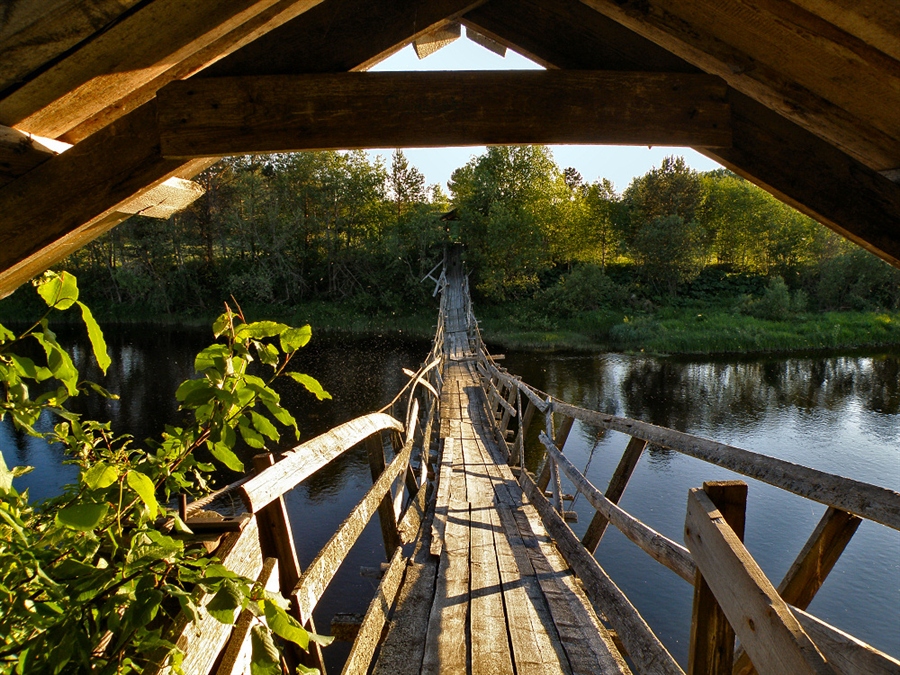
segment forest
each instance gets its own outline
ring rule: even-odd
[[[654,332],[667,334],[656,350],[694,351],[690,345],[673,342],[685,322],[703,322],[705,334],[718,321],[733,337],[702,351],[779,348],[779,338],[770,334],[753,347],[734,337],[741,328],[757,334],[767,322],[796,323],[799,317],[811,323],[804,337],[784,344],[788,348],[900,343],[900,272],[729,171],[696,172],[679,157],[670,157],[620,191],[605,178],[589,184],[574,167],[560,168],[546,146],[491,147],[456,170],[446,188],[430,184],[398,149],[389,165],[360,151],[300,153],[223,159],[196,178],[207,192],[189,208],[166,221],[135,216],[77,252],[58,266],[76,274],[84,296],[102,318],[117,320],[216,316],[225,300],[330,327],[392,325],[428,332],[433,313],[432,284],[420,281],[441,258],[445,243],[462,242],[487,336],[544,335],[537,341],[584,342],[623,348],[653,347]],[[839,312],[851,333],[821,341]]]

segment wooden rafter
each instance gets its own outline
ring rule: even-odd
[[[808,131],[734,90],[728,94],[732,107],[732,147],[725,149],[706,149],[702,152],[894,265],[900,267],[900,186]],[[697,72],[697,68],[646,39],[575,0],[520,0],[496,0],[465,15],[463,21],[520,48],[551,66],[569,69],[601,69],[605,68],[681,72]]]
[[[224,78],[172,83],[158,93],[162,153],[173,158],[297,150],[382,147],[422,147],[518,143],[584,143],[725,146],[730,144],[729,111],[724,99],[725,87],[718,78],[704,75],[567,71],[537,71],[382,73]]]
[[[717,74],[738,91],[768,107],[878,171],[900,167],[900,91],[900,62],[821,18],[789,2],[762,0],[723,3],[716,0],[648,0],[620,2],[616,0],[584,0],[585,4],[710,73]]]
[[[62,58],[25,80],[0,100],[0,123],[26,131],[54,138],[61,136],[83,121],[102,112],[131,92],[153,82],[159,87],[166,82],[165,74],[179,73],[177,65],[202,51],[206,57],[206,63],[193,63],[200,68],[238,45],[243,39],[254,37],[283,23],[315,4],[319,0],[220,0],[216,2],[184,3],[180,0],[156,0],[144,5]],[[204,51],[215,44],[216,54]]]

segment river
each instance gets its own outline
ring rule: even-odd
[[[536,387],[575,404],[659,424],[900,491],[900,359],[897,355],[689,361],[632,355],[582,355],[507,353],[504,365]],[[297,368],[318,378],[334,400],[319,402],[289,382],[280,389],[287,406],[296,412],[304,440],[387,402],[406,379],[400,368],[416,368],[428,350],[427,342],[377,336],[354,338],[337,335],[317,335],[301,353]],[[112,420],[114,429],[141,439],[158,434],[163,424],[177,422],[180,416],[172,394],[180,381],[192,375],[193,355],[212,340],[206,330],[126,326],[106,329],[113,364],[104,385],[121,395],[121,401],[80,400],[77,407],[88,416]],[[865,521],[810,607],[810,612],[891,654],[900,656],[900,533]],[[597,552],[599,562],[630,598],[677,659],[686,664],[692,588],[609,527]],[[652,448],[642,457],[621,502],[626,509],[675,541],[682,541],[687,490],[704,482],[736,477],[725,470],[667,450]],[[363,449],[345,456],[286,496],[302,565],[307,564],[372,483]],[[824,511],[823,506],[751,480],[745,543],[776,586]],[[317,613],[320,631],[326,632],[333,612],[364,612],[376,582],[358,575],[360,566],[375,566],[385,558],[375,518],[351,553]],[[57,449],[16,432],[6,423],[0,426],[0,448],[7,463],[34,465],[38,470],[16,481],[36,499],[52,494],[76,475]],[[604,489],[628,440],[620,434],[575,424],[564,451],[598,488]],[[100,378],[89,365],[87,344],[76,333],[65,330],[59,336],[70,345],[83,377]],[[577,498],[573,507],[580,517],[572,528],[581,536],[593,512],[585,499]],[[331,666],[341,663],[348,645],[336,644],[325,650]],[[528,461],[533,470],[539,461],[538,443],[530,439]]]

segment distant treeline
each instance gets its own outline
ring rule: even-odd
[[[128,306],[147,312],[215,311],[230,295],[247,304],[288,306],[313,300],[342,301],[362,313],[409,312],[428,305],[432,292],[419,281],[440,258],[446,242],[464,243],[478,301],[485,303],[535,302],[557,315],[608,307],[660,306],[697,299],[731,298],[750,312],[778,318],[800,310],[900,308],[900,272],[727,170],[698,173],[673,156],[618,193],[608,179],[586,184],[575,168],[560,169],[545,146],[493,147],[452,173],[448,195],[437,185],[427,186],[422,174],[397,150],[389,167],[361,152],[323,152],[224,159],[197,177],[207,193],[188,209],[165,221],[135,216],[74,254],[60,266],[77,274],[86,297],[102,307]]]

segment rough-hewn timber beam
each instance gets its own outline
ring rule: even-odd
[[[213,155],[319,149],[389,147],[424,147],[519,143],[582,143],[725,146],[730,143],[729,109],[723,99],[726,88],[719,78],[703,75],[566,71],[543,71],[380,73],[224,78],[172,83],[158,93],[159,124],[163,155],[171,157],[195,157]]]
[[[70,151],[53,158],[0,190],[0,297],[6,296],[21,284],[117,224],[117,205],[173,176],[189,178],[209,164],[209,160],[185,162],[163,160],[159,152],[155,102],[135,103],[122,118],[90,135]],[[292,34],[279,33],[279,41],[264,44],[276,63],[280,56],[299,72],[338,72],[371,63],[441,21],[480,3],[460,0],[400,0],[390,3],[372,3],[367,0],[325,0],[321,5],[291,21]],[[221,61],[242,58],[242,49]],[[378,39],[372,38],[372,26],[378,26]],[[244,66],[253,66],[255,59],[248,59]],[[385,35],[396,41],[390,46]],[[351,24],[355,30],[339,28]],[[335,30],[327,30],[331,20]]]
[[[56,139],[78,124],[112,106],[127,93],[156,80],[156,87],[163,85],[160,76],[180,74],[175,66],[199,52],[204,52],[206,61],[194,64],[195,68],[205,65],[235,47],[243,39],[254,37],[283,23],[316,4],[319,0],[218,0],[214,2],[185,3],[181,0],[156,0],[145,4],[57,61],[6,92],[0,103],[0,123]],[[215,45],[215,53],[205,52],[210,45]]]
[[[702,150],[709,156],[896,266],[900,266],[900,186],[826,142],[735,91],[728,95],[732,105],[732,146],[726,149]],[[697,72],[697,68],[575,0],[492,0],[492,2],[467,14],[464,21],[521,48],[552,66],[571,69],[621,68]]]
[[[582,2],[706,71],[721,76],[736,90],[765,105],[877,170],[900,167],[900,83],[900,63],[848,33],[792,3],[773,0],[756,0],[752,3],[721,2],[714,0],[586,0]]]

